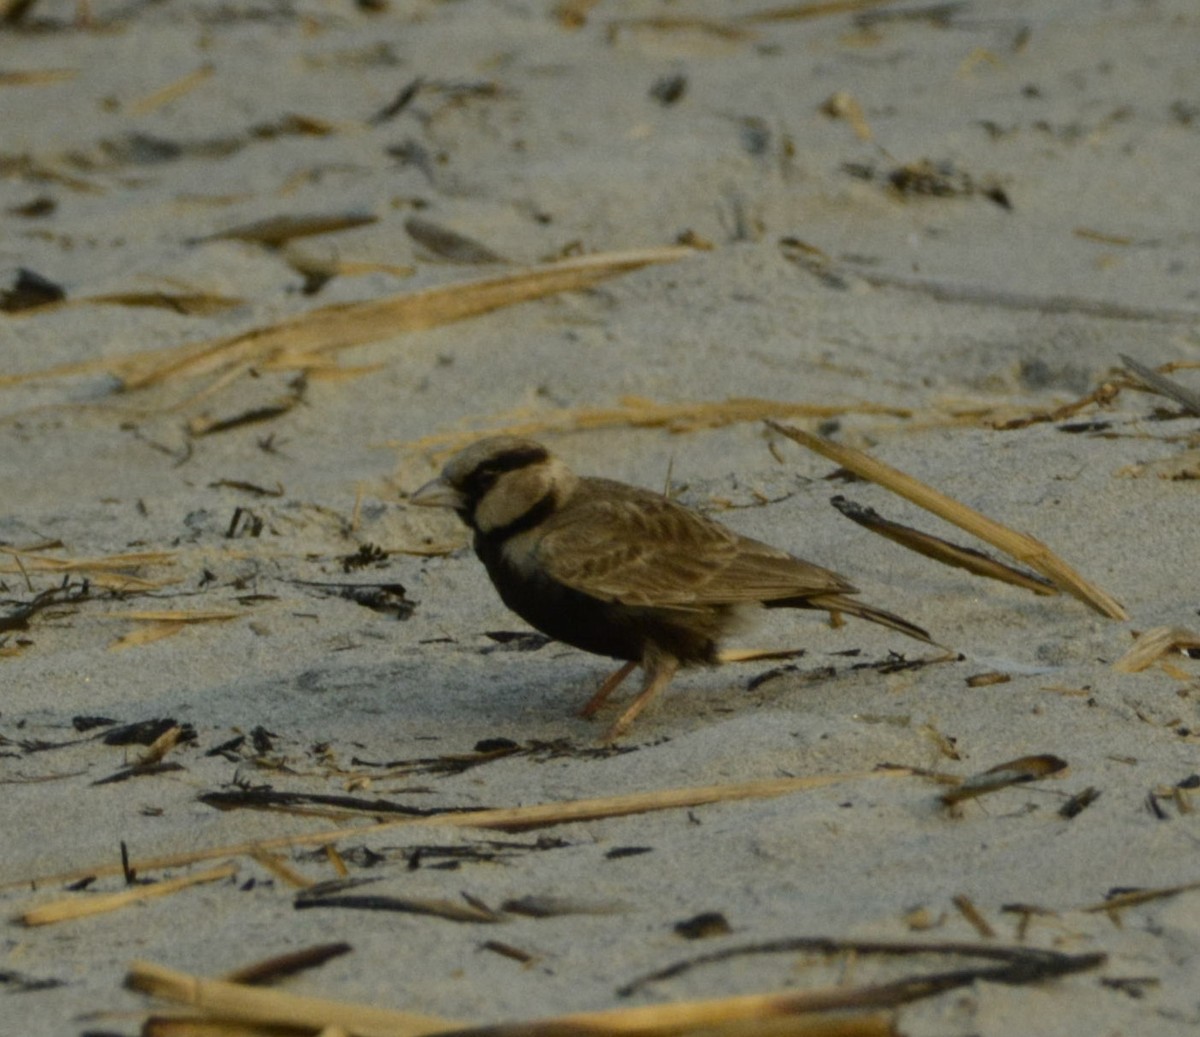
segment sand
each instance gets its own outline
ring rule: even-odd
[[[1122,353],[1200,392],[1194,173],[1200,166],[1200,15],[1189,0],[856,5],[452,3],[118,4],[95,0],[87,24],[65,0],[42,0],[0,33],[0,287],[28,269],[62,288],[64,301],[0,315],[0,783],[0,892],[8,919],[0,946],[0,1033],[130,1033],[161,1004],[121,986],[134,959],[209,977],[313,944],[345,940],[353,951],[277,984],[278,989],[482,1024],[692,999],[879,982],[980,963],[957,955],[732,954],[622,994],[625,985],[684,958],[802,938],[986,943],[1105,958],[1067,977],[1013,985],[979,981],[897,1010],[904,1034],[1184,1034],[1200,1022],[1200,890],[1094,911],[1116,892],[1197,884],[1200,663],[1176,651],[1135,674],[1113,668],[1140,631],[1199,627],[1196,563],[1200,420],[1122,371]],[[454,518],[403,503],[458,442],[514,424],[533,428],[578,470],[663,487],[734,526],[846,574],[870,600],[930,629],[947,654],[861,622],[834,629],[817,613],[775,615],[739,647],[804,648],[805,655],[682,674],[615,750],[578,714],[607,662],[536,638],[500,604]],[[936,564],[861,529],[827,505],[836,493],[963,544],[978,543],[876,485],[833,478],[834,465],[769,431],[750,407],[723,417],[717,403],[750,397],[779,405],[761,411],[860,448],[1047,545],[1122,604],[1129,619],[1109,619],[1069,596],[1039,596]],[[315,311],[519,273],[540,263],[636,249],[662,261],[435,328],[378,327],[336,351],[263,336],[141,384],[126,358],[269,329]],[[502,832],[453,823],[355,834],[376,799],[426,810],[498,808],[807,776],[823,780],[779,794]],[[176,879],[232,862],[237,875],[93,916],[28,928],[18,919],[35,906],[122,891],[121,843],[142,880]],[[296,910],[303,887],[340,877],[320,834],[334,828],[354,893],[488,907],[494,922],[328,906]],[[1058,773],[947,807],[952,782],[1039,753],[1066,761]],[[200,796],[257,789],[368,800],[365,811],[218,809]],[[118,726],[169,717],[186,736],[155,765],[110,782],[147,750],[102,740]],[[282,217],[324,221],[308,235],[227,232]],[[693,943],[675,925],[709,911],[728,923]],[[266,855],[220,848],[266,837],[309,836]],[[1108,384],[1103,403],[1042,418]],[[509,903],[533,897],[550,916],[523,915]],[[646,419],[652,405],[679,405],[670,421]]]

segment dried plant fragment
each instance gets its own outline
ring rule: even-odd
[[[272,217],[227,229],[200,239],[200,241],[235,240],[259,243],[271,247],[277,247],[293,239],[337,232],[373,224],[379,219],[375,215],[367,212],[350,212],[350,213],[287,215]]]
[[[1136,376],[1138,380],[1153,391],[1178,403],[1189,415],[1200,416],[1200,394],[1161,374],[1157,371],[1121,353],[1120,358],[1125,367]]]
[[[964,894],[957,894],[952,899],[952,903],[964,918],[977,932],[983,939],[994,939],[997,934],[980,912],[972,900]]]
[[[872,132],[861,105],[853,95],[845,91],[837,91],[825,100],[819,109],[829,117],[845,120],[851,127],[858,139],[865,142],[872,140]]]
[[[429,220],[414,216],[407,219],[404,224],[405,230],[412,239],[436,256],[457,263],[477,265],[508,262],[505,258],[476,240]]]
[[[1101,792],[1093,786],[1089,786],[1081,792],[1071,796],[1058,810],[1059,816],[1065,819],[1071,819],[1079,815],[1100,797]]]
[[[215,70],[213,65],[206,63],[171,83],[125,106],[128,113],[137,116],[144,116],[180,98],[200,86],[210,78]]]
[[[16,603],[12,611],[4,615],[0,615],[0,633],[11,631],[28,629],[30,619],[39,612],[56,605],[75,604],[90,599],[90,590],[88,582],[74,583],[64,577],[64,582],[59,586],[40,592],[27,602]]]
[[[75,300],[68,305],[111,305],[138,308],[154,308],[167,310],[188,316],[207,316],[224,312],[244,305],[246,301],[241,298],[204,293],[178,293],[154,291],[150,292],[123,292],[84,297]]]
[[[1025,588],[1042,595],[1054,595],[1059,592],[1052,582],[1044,577],[1022,571],[997,561],[979,550],[954,544],[941,538],[883,518],[873,509],[850,501],[839,494],[829,502],[846,517],[868,529],[918,553],[950,566],[964,569],[974,574]]]
[[[126,986],[165,1000],[191,1005],[220,1020],[258,1024],[310,1032],[321,1030],[331,1033],[337,1028],[349,1034],[402,1035],[411,1037],[463,1026],[446,1018],[402,1012],[277,991],[224,981],[203,979],[146,962],[133,962],[126,977]]]
[[[353,948],[345,941],[311,946],[303,949],[272,957],[240,968],[228,973],[223,977],[226,982],[252,985],[271,983],[279,979],[286,978],[308,969],[320,966],[326,962],[350,952]]]
[[[45,378],[108,372],[130,391],[173,380],[209,375],[232,378],[287,354],[329,354],[378,340],[394,338],[406,332],[427,329],[561,292],[588,288],[602,280],[652,264],[674,262],[694,254],[692,248],[664,247],[584,256],[470,281],[362,302],[329,305],[270,325],[231,336],[72,364],[16,375],[0,375],[0,388]]]
[[[851,413],[880,414],[902,418],[911,417],[910,409],[874,403],[813,404],[748,397],[733,397],[723,400],[664,403],[633,396],[621,397],[618,407],[600,408],[567,408],[498,415],[486,428],[433,434],[410,442],[392,442],[387,445],[404,452],[434,452],[437,457],[453,452],[477,439],[494,435],[534,436],[549,433],[628,427],[637,428],[663,428],[677,434],[772,418],[832,418]]]
[[[1122,909],[1189,892],[1200,890],[1200,882],[1190,882],[1177,885],[1147,889],[1134,889],[1115,892],[1102,901],[1084,907],[1079,910],[1089,913],[1105,912],[1115,916],[1116,912]]]
[[[234,877],[238,870],[236,865],[229,864],[180,878],[137,886],[112,894],[96,894],[85,897],[74,897],[56,901],[25,911],[17,917],[21,923],[29,927],[51,924],[102,913],[112,912],[133,904],[168,895],[198,884],[214,882]]]
[[[294,902],[295,909],[330,908],[398,912],[436,917],[455,922],[493,924],[503,920],[502,915],[472,904],[446,900],[404,897],[381,894],[355,894],[342,892],[348,883],[339,881],[313,886],[298,895]]]
[[[1101,614],[1116,619],[1128,619],[1128,614],[1118,602],[1104,591],[1086,580],[1045,545],[1031,536],[1012,530],[902,472],[850,447],[768,419],[768,427],[863,477],[877,483],[946,520],[970,532],[1032,568]]]
[[[1038,982],[1096,967],[1106,960],[1105,954],[1084,954],[1075,956],[1020,946],[1005,946],[992,943],[905,941],[900,942],[812,937],[795,937],[725,948],[679,962],[633,980],[617,990],[621,997],[631,996],[651,984],[678,977],[699,967],[759,954],[845,954],[903,958],[922,955],[940,955],[965,958],[978,957],[992,964],[954,969],[950,971],[908,977],[889,983],[856,987],[839,987],[800,993],[810,1011],[826,1011],[838,1008],[905,1004],[982,980],[1016,984]]]
[[[896,2],[896,0],[809,0],[809,2],[788,4],[779,7],[769,8],[743,16],[742,20],[751,23],[765,23],[791,21],[802,21],[811,19],[865,11]]]
[[[23,267],[18,269],[16,278],[11,288],[0,290],[0,312],[15,313],[43,307],[60,302],[66,298],[65,288],[46,277]]]
[[[926,158],[914,162],[902,164],[882,173],[871,163],[843,163],[843,171],[856,178],[880,184],[896,196],[906,198],[911,196],[940,198],[982,196],[1010,212],[1013,207],[1007,192],[994,177],[976,178],[949,161],[934,162]]]
[[[1173,481],[1185,481],[1200,480],[1200,450],[1187,450],[1177,455],[1127,466],[1118,470],[1115,474],[1121,477],[1138,478],[1149,475]]]
[[[990,671],[972,675],[966,678],[966,683],[969,688],[982,687],[1005,683],[1011,681],[1011,675],[1000,671]]]
[[[787,778],[776,778],[740,783],[670,788],[612,796],[440,814],[432,817],[395,819],[356,827],[341,826],[321,831],[256,840],[163,855],[134,861],[133,866],[140,870],[181,866],[206,860],[292,846],[332,844],[397,827],[470,827],[514,831],[671,809],[686,809],[713,803],[773,797],[817,789],[844,782],[909,776],[913,771],[902,768]],[[0,885],[0,890],[35,883],[71,882],[86,876],[100,877],[120,873],[120,866],[105,862],[59,874],[26,878]]]
[[[1147,669],[1166,655],[1188,649],[1200,648],[1200,633],[1181,627],[1170,627],[1162,626],[1144,632],[1137,637],[1132,647],[1113,664],[1113,668],[1119,672],[1134,673]]]
[[[73,79],[78,74],[76,69],[62,68],[56,69],[6,70],[0,70],[0,87],[13,86],[46,85]],[[19,5],[14,3],[9,7],[10,11]],[[5,17],[1,21],[8,23],[11,19]]]
[[[1065,760],[1049,753],[1018,758],[998,765],[964,779],[960,785],[942,794],[940,798],[944,804],[951,805],[1010,787],[1014,785],[1027,783],[1045,778],[1062,771],[1068,766]]]

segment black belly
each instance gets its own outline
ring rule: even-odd
[[[527,622],[550,637],[590,653],[640,663],[649,648],[673,657],[685,664],[717,662],[716,636],[731,612],[725,607],[686,611],[648,606],[629,606],[601,600],[544,578],[526,578],[505,564],[500,552],[478,551],[504,603]]]

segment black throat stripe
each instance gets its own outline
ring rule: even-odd
[[[557,507],[553,492],[549,492],[523,514],[507,524],[485,532],[477,530],[477,541],[485,544],[490,547],[498,547],[512,537],[533,528],[551,516]]]

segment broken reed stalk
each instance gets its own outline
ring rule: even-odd
[[[126,980],[127,987],[163,999],[193,1006],[214,1017],[235,1022],[256,1023],[278,1027],[292,1027],[308,1033],[336,1026],[358,1037],[415,1037],[456,1029],[462,1025],[444,1018],[359,1005],[197,977],[148,962],[136,961],[130,965]]]
[[[237,865],[229,864],[192,875],[145,885],[135,886],[116,893],[65,898],[30,909],[18,916],[19,922],[29,927],[45,925],[118,910],[135,903],[175,893],[198,884],[214,882],[233,877],[238,871]]]
[[[121,570],[137,566],[174,565],[178,556],[178,552],[168,551],[135,552],[88,558],[64,558],[43,554],[31,553],[0,545],[0,554],[8,555],[20,563],[23,569],[30,571],[65,572]],[[0,567],[0,572],[14,572],[21,571],[14,567]]]
[[[300,995],[196,977],[147,962],[132,962],[126,980],[128,987],[159,998],[200,1008],[213,1020],[278,1027],[301,1027],[307,1032],[335,1027],[358,1037],[420,1037],[437,1034],[483,1037],[522,1037],[615,1034],[631,1034],[653,1037],[699,1032],[731,1037],[738,1034],[789,1034],[798,1037],[887,1037],[895,1033],[891,1012],[842,1015],[810,1011],[807,1005],[828,1003],[832,995],[826,991],[741,996],[586,1013],[495,1026],[469,1027],[443,1018]],[[846,1001],[847,991],[832,992],[834,1000]]]
[[[845,990],[760,994],[585,1013],[493,1026],[469,1027],[444,1018],[293,994],[193,976],[147,962],[137,961],[130,964],[125,985],[149,995],[201,1009],[211,1020],[238,1024],[253,1023],[271,1027],[296,1027],[308,1032],[335,1028],[358,1037],[419,1037],[436,1034],[482,1037],[563,1037],[608,1034],[635,1034],[641,1037],[658,1037],[697,1032],[728,1037],[745,1034],[787,1034],[799,1037],[890,1037],[895,1031],[890,1011],[844,1015],[807,1007],[830,1002],[852,1003],[856,990]]]
[[[879,1012],[983,981],[1020,985],[1056,979],[1100,966],[1107,959],[1100,953],[1073,955],[1022,947],[1006,947],[987,942],[928,944],[802,938],[717,952],[664,970],[637,983],[677,975],[696,964],[721,960],[746,952],[793,951],[833,953],[858,947],[863,953],[897,956],[947,954],[984,958],[984,964],[907,976],[895,981],[803,991],[790,990],[597,1011],[493,1025],[463,1027],[437,1019],[248,988],[226,982],[200,979],[144,962],[131,964],[126,985],[156,996],[188,1003],[222,1019],[289,1025],[302,1018],[309,1030],[330,1026],[367,1037],[440,1033],[445,1037],[592,1037],[605,1033],[660,1037],[702,1033],[724,1037],[771,1034],[800,1034],[809,1037],[875,1037],[895,1033],[891,1014]],[[865,1014],[835,1016],[827,1013],[849,1011]]]
[[[1058,589],[1049,580],[1004,564],[977,550],[961,546],[911,527],[883,518],[873,509],[850,501],[840,495],[831,499],[831,504],[846,517],[877,534],[915,552],[952,567],[961,568],[975,575],[1022,587],[1040,595],[1057,595]]]
[[[1156,900],[1200,890],[1200,880],[1174,886],[1137,890],[1115,895],[1104,900],[1078,909],[1085,913],[1115,913],[1121,909],[1136,906]]]
[[[798,403],[751,397],[734,397],[713,401],[688,401],[665,403],[634,396],[620,398],[618,406],[605,408],[583,407],[509,413],[490,419],[488,428],[432,434],[415,441],[386,443],[387,447],[406,452],[423,452],[451,453],[480,438],[492,435],[534,436],[547,433],[631,427],[636,428],[665,428],[677,432],[724,427],[728,425],[772,418],[792,418],[827,419],[851,413],[876,414],[902,418],[911,417],[912,410],[867,402],[839,404]]]
[[[1124,354],[1120,354],[1123,365],[1151,390],[1179,404],[1189,414],[1200,417],[1200,394],[1153,369],[1142,364]]]
[[[1181,627],[1164,627],[1154,627],[1140,634],[1130,648],[1113,664],[1113,668],[1119,672],[1128,673],[1140,672],[1150,667],[1166,654],[1183,649],[1200,648],[1200,633]]]
[[[562,292],[587,288],[600,281],[651,264],[673,262],[695,253],[690,247],[674,246],[587,255],[490,277],[390,296],[382,299],[330,305],[236,335],[19,374],[0,376],[0,388],[37,379],[106,372],[117,378],[125,390],[149,387],[176,377],[190,377],[219,372],[244,364],[263,364],[284,353],[315,355],[324,354],[476,316],[504,307]]]
[[[474,827],[512,831],[566,823],[588,821],[668,809],[681,809],[721,802],[773,797],[861,779],[906,776],[913,773],[906,769],[894,769],[850,772],[719,785],[691,786],[605,797],[464,812],[449,812],[432,816],[396,818],[368,825],[336,828],[144,858],[129,863],[140,872],[195,863],[221,857],[237,856],[301,845],[335,844],[397,827]],[[108,862],[63,873],[0,883],[0,890],[22,886],[66,883],[90,876],[98,877],[122,873],[122,864]]]
[[[1050,579],[1054,584],[1106,617],[1121,620],[1129,618],[1124,608],[1106,592],[1089,582],[1036,538],[1011,529],[908,475],[855,449],[769,419],[765,422],[770,428],[861,476],[880,485],[987,542]]]
[[[622,1034],[632,1037],[675,1037],[679,1035],[714,1037],[757,1037],[761,1034],[797,1037],[892,1037],[897,1033],[892,1012],[877,1011],[842,1014],[824,1007],[830,1000],[844,1002],[853,997],[857,988],[845,988],[833,991],[791,991],[736,996],[617,1009],[461,1029],[447,1033],[442,1037],[593,1037]]]

